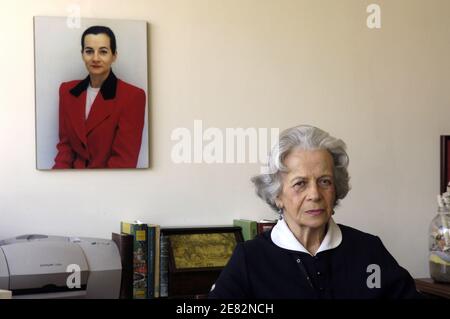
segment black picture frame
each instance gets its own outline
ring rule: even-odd
[[[224,265],[216,267],[201,265],[194,267],[183,267],[176,264],[176,259],[178,251],[176,245],[180,244],[180,240],[174,240],[175,236],[182,235],[189,236],[194,235],[209,236],[219,234],[228,234],[227,238],[232,237],[236,244],[243,242],[242,232],[240,227],[230,226],[213,226],[209,227],[170,228],[161,228],[161,233],[167,245],[168,269],[168,298],[205,298],[224,267]],[[194,253],[198,253],[197,248],[201,250],[202,248],[197,246]],[[189,245],[188,241],[181,243],[183,245]],[[231,250],[227,250],[230,254],[228,257],[231,257]],[[200,259],[206,257],[200,255]],[[199,245],[203,243],[200,240]],[[217,247],[221,248],[219,243]]]
[[[450,180],[450,135],[441,135],[440,138],[440,189],[441,193],[442,193],[446,192],[447,186]]]
[[[240,227],[217,226],[219,227],[200,227],[180,228],[168,230],[165,230],[165,234],[168,238],[169,258],[169,268],[174,272],[206,271],[222,269],[225,266],[226,262],[220,265],[215,266],[199,265],[198,267],[192,266],[180,265],[180,256],[176,256],[180,249],[176,246],[193,244],[200,237],[206,237],[202,240],[216,236],[227,236],[232,242],[227,243],[223,241],[223,242],[216,243],[216,249],[227,244],[233,244],[233,250],[238,243],[243,241],[241,229]],[[203,250],[204,255],[200,256],[197,253],[198,259],[208,257],[208,252]],[[176,240],[178,236],[182,236],[184,240]],[[203,247],[197,246],[198,250],[202,252]],[[231,257],[232,251],[231,249],[227,257]],[[198,263],[200,264],[203,262],[199,260]]]

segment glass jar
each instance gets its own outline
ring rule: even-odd
[[[429,263],[430,275],[433,280],[437,282],[441,282],[450,283],[450,211],[448,207],[440,207],[437,214],[433,219],[430,225],[429,235]]]

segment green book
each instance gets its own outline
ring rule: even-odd
[[[233,225],[237,227],[241,227],[244,241],[250,240],[254,238],[257,234],[257,222],[252,220],[242,219],[234,219],[233,221]]]
[[[148,251],[147,230],[148,226],[145,224],[137,223],[121,222],[121,233],[129,234],[134,236],[133,243],[133,299],[146,299],[148,291],[147,292],[148,260]]]

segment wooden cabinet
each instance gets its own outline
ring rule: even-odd
[[[448,284],[442,283],[438,283],[434,282],[431,278],[418,278],[420,279],[415,279],[416,287],[421,293],[427,296],[434,298],[441,298],[450,299],[450,283]]]

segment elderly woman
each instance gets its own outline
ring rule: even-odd
[[[336,224],[332,217],[335,207],[347,194],[350,188],[347,167],[349,162],[344,142],[315,127],[305,125],[291,128],[281,133],[279,142],[274,148],[269,158],[270,173],[257,176],[252,179],[259,197],[280,214],[280,219],[272,230],[237,246],[231,258],[210,292],[209,298],[308,298],[312,299],[347,298],[413,298],[418,296],[413,279],[405,269],[400,266],[386,249],[379,238],[347,226]]]

